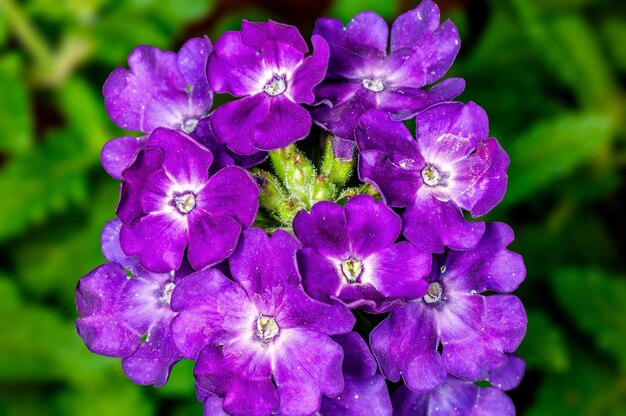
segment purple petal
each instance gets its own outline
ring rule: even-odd
[[[218,271],[214,269],[194,273],[184,278],[174,291],[171,300],[171,306],[172,310],[180,313],[172,320],[172,330],[174,342],[183,356],[190,359],[196,359],[201,349],[221,335],[222,327],[232,328],[246,327],[250,316],[256,318],[257,313],[240,286],[228,279]]]
[[[270,20],[267,22],[251,22],[243,19],[241,27],[241,33],[242,41],[246,44],[261,51],[267,43],[283,42],[293,48],[305,55],[308,51],[308,46],[296,27],[289,25],[280,23]]]
[[[355,137],[360,151],[374,150],[383,152],[399,164],[400,160],[406,160],[412,165],[421,165],[423,161],[423,157],[420,153],[417,143],[405,125],[401,122],[392,120],[390,116],[383,111],[377,110],[371,110],[366,113],[360,118]]]
[[[343,208],[338,204],[327,201],[322,201],[315,204],[308,213],[304,210],[297,213],[293,221],[293,229],[295,234],[305,247],[313,248],[318,253],[330,257],[341,257],[349,254],[349,238],[347,232],[346,219]]]
[[[113,139],[107,142],[103,147],[100,156],[101,163],[106,172],[112,177],[116,179],[123,179],[122,173],[134,160],[137,152],[144,147],[147,140],[146,136],[139,137],[129,136]]]
[[[404,207],[408,205],[412,205],[422,184],[422,180],[420,171],[410,167],[415,166],[411,159],[405,159],[401,166],[392,162],[384,152],[376,150],[368,150],[359,152],[358,167],[359,177],[362,181],[374,185],[380,192],[388,205],[394,207]],[[400,167],[405,165],[407,168]]]
[[[443,357],[446,367],[451,374],[469,380],[484,380],[507,363],[507,358],[505,352],[512,352],[516,350],[526,331],[526,316],[523,306],[517,297],[509,295],[480,296],[471,295],[464,300],[457,299],[454,303],[448,303],[447,315],[440,317],[439,324],[443,346]]]
[[[242,230],[241,224],[231,217],[217,216],[213,215],[202,208],[196,208],[188,215],[189,226],[187,231],[188,249],[188,258],[191,265],[198,271],[216,264],[228,258],[234,251]]]
[[[319,408],[322,394],[332,397],[336,396],[343,390],[344,386],[341,365],[343,354],[342,348],[326,336],[312,331],[296,329],[288,329],[282,331],[276,342],[275,350],[276,354],[273,371],[274,378],[280,397],[280,412],[289,415],[306,415],[316,412]]]
[[[226,103],[215,110],[211,119],[211,125],[216,137],[219,142],[224,143],[233,151],[239,154],[246,155],[251,155],[258,152],[253,140],[256,127],[264,121],[269,111],[270,100],[266,99],[266,93],[257,94]]]
[[[328,72],[350,78],[358,77],[362,67],[370,65],[375,66],[384,60],[387,49],[389,29],[384,19],[372,11],[366,11],[358,14],[344,27],[339,19],[321,18],[317,20],[313,33],[322,37],[328,42],[331,54]]]
[[[155,172],[162,167],[163,154],[160,149],[142,149],[137,154],[134,162],[127,168],[123,171],[122,175],[124,179],[120,189],[120,199],[116,209],[116,213],[119,219],[126,225],[132,225],[143,213],[141,202],[142,190],[145,186],[145,182],[151,172]]]
[[[322,105],[311,109],[311,115],[317,124],[327,130],[332,132],[335,136],[345,139],[354,140],[355,129],[360,116],[365,112],[376,107],[376,97],[374,93],[359,86],[354,95],[348,100],[341,104],[337,104],[333,107]],[[348,88],[352,90],[352,85]]]
[[[231,271],[236,282],[242,286],[249,296],[256,294],[260,295],[273,288],[282,288],[289,284],[298,285],[299,279],[295,271],[294,259],[295,251],[300,247],[297,241],[289,234],[282,230],[278,230],[270,237],[262,229],[252,228],[243,233],[237,249],[229,259]]]
[[[153,325],[150,330],[150,335],[146,341],[140,345],[136,352],[131,356],[127,357],[122,360],[122,365],[125,375],[134,382],[141,385],[148,385],[152,384],[156,387],[163,386],[167,381],[169,377],[170,371],[174,364],[183,358],[173,343],[170,327],[171,318],[166,320],[160,320]]]
[[[262,150],[272,150],[285,147],[294,142],[303,139],[308,135],[311,128],[312,121],[308,111],[303,107],[284,96],[278,96],[264,99],[270,103],[267,112],[262,120],[254,126],[253,141],[255,148]]]
[[[218,396],[209,393],[203,401],[203,411],[205,416],[230,416],[224,411],[222,406],[223,404],[223,399]]]
[[[128,256],[123,251],[120,244],[119,237],[122,225],[121,221],[115,219],[108,222],[103,229],[101,236],[101,245],[104,258],[108,261],[117,264],[123,268],[130,271],[135,274],[144,270],[140,265],[137,258]]]
[[[404,67],[416,73],[421,73],[425,75],[421,82],[417,82],[412,85],[405,83],[404,85],[418,87],[429,84],[439,79],[448,71],[460,49],[460,40],[458,31],[454,24],[448,20],[439,26],[439,11],[436,5],[430,1],[424,1],[417,8],[398,17],[392,26],[391,37],[391,56],[404,53],[408,49],[414,52]],[[402,70],[393,75],[401,79],[401,75],[407,75]]]
[[[237,350],[237,344],[232,344],[223,348],[211,346],[205,347],[199,356],[194,371],[194,375],[199,386],[211,393],[224,396],[223,407],[224,411],[234,416],[262,416],[271,414],[277,407],[279,402],[278,394],[272,382],[269,359],[265,360],[259,357],[241,356],[249,352]]]
[[[98,267],[81,279],[78,284],[76,291],[76,298],[77,312],[83,316],[77,319],[76,324],[78,333],[85,343],[89,350],[97,354],[115,357],[124,357],[132,354],[136,350],[142,335],[141,333],[126,325],[126,322],[110,318],[118,312],[118,298],[120,290],[128,281],[126,274],[119,266],[110,263]]]
[[[303,286],[307,294],[316,299],[323,302],[331,302],[332,297],[336,297],[341,285],[341,278],[338,274],[337,266],[327,258],[317,253],[312,248],[306,248],[302,250],[298,250],[296,257],[297,258],[298,270],[302,278]]]
[[[456,102],[451,103],[443,103],[432,107],[427,110],[420,113],[416,119],[417,129],[417,139],[420,148],[425,153],[442,135],[452,135],[464,138],[469,139],[470,143],[469,147],[475,147],[477,142],[488,136],[488,119],[484,110],[473,102],[465,104]]]
[[[341,394],[335,398],[322,397],[322,399],[319,415],[324,416],[368,416],[372,415],[381,416],[391,416],[393,410],[386,383],[381,375],[377,374],[371,378],[363,380],[345,377],[345,387]]]
[[[493,388],[482,388],[466,381],[449,377],[445,383],[430,392],[424,393],[411,392],[406,386],[400,386],[393,396],[394,416],[435,415],[493,416],[515,416],[515,408],[510,398],[500,390]]]
[[[154,213],[144,216],[131,227],[123,224],[120,235],[121,248],[129,255],[139,256],[140,264],[148,270],[156,272],[166,272],[180,268],[187,241],[187,220],[174,217],[169,213]]]
[[[423,40],[428,34],[433,32],[439,27],[440,21],[440,14],[439,9],[433,1],[429,0],[423,0],[416,8],[400,15],[394,22],[392,26],[390,38],[391,42],[391,50],[393,51],[404,48],[412,48],[417,43]]]
[[[371,282],[382,295],[389,299],[413,299],[425,295],[428,289],[428,284],[424,279],[430,272],[432,259],[431,255],[408,242],[400,242],[377,253],[367,260],[365,267],[372,276]]]
[[[453,202],[442,202],[425,192],[420,192],[414,204],[409,206],[402,215],[404,226],[403,232],[407,239],[420,248],[432,253],[442,253],[445,246],[458,250],[468,249],[476,246],[485,231],[485,222],[469,222],[465,220],[461,211]]]
[[[525,278],[526,274],[523,258],[518,254],[505,249],[512,242],[514,237],[512,229],[504,223],[487,223],[484,234],[477,246],[469,251],[451,251],[446,260],[445,265],[449,272],[461,277],[455,280],[455,286],[469,294],[473,290],[479,293],[490,291],[505,293],[514,291]]]
[[[400,217],[396,214],[381,201],[376,202],[370,195],[358,195],[349,199],[345,206],[346,227],[350,242],[350,246],[355,254],[365,257],[382,250],[394,243],[400,234],[402,225]]]
[[[518,387],[521,382],[523,376],[526,368],[525,362],[518,356],[514,354],[507,354],[508,360],[505,366],[489,377],[490,383],[495,387],[501,390],[506,391],[511,390]]]
[[[236,97],[242,97],[260,92],[263,88],[264,73],[263,56],[258,53],[258,49],[243,43],[241,32],[226,32],[215,42],[214,50],[209,59],[207,72],[210,85],[216,92],[223,93],[227,92]]]
[[[335,302],[331,305],[314,300],[308,297],[299,286],[289,286],[285,290],[283,303],[279,307],[276,312],[276,319],[281,322],[285,328],[304,328],[328,335],[333,335],[350,332],[354,326],[355,320],[354,315],[341,303]]]
[[[473,217],[478,217],[487,213],[503,199],[506,190],[508,178],[506,172],[509,162],[509,158],[496,139],[487,139],[478,144],[476,152],[476,156],[491,163],[487,170],[478,180],[473,186],[457,198],[457,201],[461,207],[471,212]]]
[[[103,90],[107,112],[113,121],[122,128],[149,133],[160,126],[176,129],[182,128],[186,121],[191,119],[198,120],[209,111],[212,103],[212,94],[204,77],[190,75],[196,68],[204,66],[211,51],[211,45],[208,39],[192,39],[186,43],[178,54],[143,45],[133,50],[128,59],[130,70],[120,67],[113,71],[105,83]]]
[[[388,379],[395,382],[399,381],[401,375],[408,387],[415,391],[428,391],[436,387],[444,381],[447,373],[442,358],[437,351],[438,337],[430,315],[421,302],[417,301],[395,308],[388,317],[379,324],[370,334],[370,343],[384,376]]]
[[[352,378],[363,379],[369,379],[375,375],[378,367],[376,362],[365,340],[357,332],[348,332],[350,333],[336,335],[331,338],[342,347],[344,351],[344,360],[342,366],[344,375]]]
[[[246,229],[250,226],[256,216],[259,204],[258,199],[259,193],[259,189],[256,183],[246,171],[237,167],[226,167],[211,177],[205,187],[198,194],[196,200],[197,205],[210,214],[215,217],[232,217]]]
[[[315,100],[315,96],[313,92],[314,87],[320,83],[325,78],[329,57],[329,49],[328,45],[322,37],[314,35],[311,39],[313,46],[313,54],[305,59],[301,65],[297,68],[293,75],[292,87],[289,89],[289,93],[296,103],[301,103],[312,104]]]
[[[150,136],[147,143],[147,147],[153,147],[162,149],[164,155],[163,160],[163,168],[172,179],[179,185],[186,185],[194,189],[198,184],[202,184],[207,181],[209,168],[213,160],[213,156],[210,151],[202,146],[185,133],[161,128],[154,131]]]
[[[413,117],[418,113],[436,104],[452,100],[461,94],[465,87],[465,80],[458,78],[449,78],[436,85],[428,90],[416,88],[400,86],[396,88],[390,88],[379,93],[379,96],[377,108],[391,114],[393,120],[405,120]]]

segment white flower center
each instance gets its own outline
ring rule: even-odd
[[[446,178],[446,176],[440,172],[437,168],[429,164],[422,170],[421,174],[425,184],[431,187],[437,186],[443,184]]]
[[[442,299],[443,291],[443,287],[439,282],[435,281],[430,283],[427,294],[423,296],[424,301],[428,304],[433,304],[438,302]]]
[[[263,342],[268,342],[279,334],[280,329],[276,321],[272,316],[261,315],[257,318],[256,325],[256,334],[257,338]]]
[[[356,283],[363,270],[363,265],[358,259],[351,258],[341,263],[341,269],[343,274],[349,283]]]
[[[169,306],[171,301],[172,293],[176,286],[174,283],[170,282],[165,285],[162,292],[161,296],[159,297],[159,301],[163,304]]]
[[[380,92],[384,90],[385,86],[383,80],[379,78],[375,78],[377,79],[363,79],[362,82],[363,87],[367,89],[368,90],[375,92]]]
[[[183,214],[187,214],[194,209],[196,205],[196,201],[194,193],[187,193],[183,195],[174,198],[174,203],[177,209]]]
[[[272,96],[276,96],[284,93],[286,89],[286,85],[285,81],[282,77],[278,76],[274,76],[270,82],[265,85],[264,90],[268,95]]]
[[[186,133],[189,134],[193,132],[197,126],[199,120],[195,119],[188,119],[181,124],[181,130]]]

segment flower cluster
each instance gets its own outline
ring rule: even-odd
[[[522,257],[506,249],[514,237],[507,224],[473,221],[499,204],[506,190],[508,157],[496,139],[489,137],[487,115],[477,104],[450,101],[463,92],[464,80],[453,78],[438,82],[452,65],[461,43],[452,22],[441,23],[438,7],[430,0],[425,0],[415,9],[400,16],[389,29],[384,19],[372,12],[359,13],[345,27],[338,19],[318,19],[311,41],[312,51],[296,28],[271,21],[264,23],[243,21],[240,31],[227,32],[212,45],[208,38],[192,38],[176,53],[141,45],[129,55],[129,70],[119,66],[108,78],[103,89],[106,109],[117,126],[144,134],[113,139],[102,148],[103,169],[121,182],[116,218],[105,225],[100,242],[106,262],[80,279],[76,292],[78,333],[92,352],[121,359],[125,374],[137,384],[164,386],[172,367],[183,358],[194,360],[197,395],[207,415],[262,416],[331,416],[443,414],[472,415],[514,415],[514,406],[504,392],[520,384],[525,363],[514,354],[526,331],[526,315],[520,299],[510,293],[526,278]],[[299,146],[324,150],[319,166],[311,162],[293,143],[305,139]],[[235,98],[213,109],[213,94],[226,92]],[[416,130],[413,136],[403,120],[415,120]]]

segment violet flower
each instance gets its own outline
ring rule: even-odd
[[[342,369],[343,349],[329,336],[351,331],[355,317],[341,304],[329,305],[311,299],[303,292],[294,263],[295,252],[300,246],[287,232],[278,229],[270,239],[262,229],[251,229],[244,232],[237,249],[229,259],[234,282],[213,268],[187,276],[172,295],[172,308],[179,314],[172,323],[175,343],[185,357],[197,360],[195,371],[196,382],[201,391],[223,398],[223,407],[227,414],[252,416],[269,415],[276,410],[285,415],[310,415],[319,409],[322,394],[333,397],[341,393],[344,388]]]
[[[427,295],[402,306],[396,307],[387,318],[376,327],[370,335],[371,345],[384,377],[396,382],[402,377],[410,390],[426,392],[442,384],[448,374],[472,381],[485,380],[507,363],[507,354],[516,351],[526,331],[527,318],[521,301],[515,296],[506,294],[516,289],[525,277],[525,268],[521,256],[505,249],[513,239],[513,232],[505,223],[488,223],[483,237],[475,248],[464,251],[449,251],[438,258],[428,279],[430,283]],[[488,291],[505,293],[486,296],[481,294]]]
[[[91,352],[107,356],[122,358],[122,366],[125,373],[134,383],[160,386],[166,383],[172,366],[183,358],[173,343],[170,328],[171,321],[176,314],[170,307],[171,294],[177,282],[174,273],[158,274],[148,272],[139,265],[136,258],[125,256],[119,245],[119,232],[122,224],[116,219],[106,224],[102,234],[103,255],[110,262],[100,266],[81,278],[76,289],[76,299],[77,309],[80,315],[76,322],[77,331]]]
[[[460,48],[460,41],[456,27],[449,19],[440,25],[439,8],[431,0],[424,0],[417,8],[399,16],[393,24],[390,33],[388,25],[382,17],[371,11],[359,13],[344,27],[340,19],[324,18],[318,19],[313,33],[326,39],[330,48],[330,58],[327,77],[315,90],[317,103],[323,104],[311,110],[314,121],[343,139],[352,139],[359,117],[369,109],[378,109],[391,113],[395,119],[406,119],[433,104],[453,99],[463,91],[465,85],[463,80],[458,78],[449,79],[427,90],[424,87],[440,79],[450,68]]]
[[[314,298],[326,302],[337,298],[350,307],[360,307],[370,312],[383,312],[399,301],[424,296],[429,286],[423,278],[429,274],[431,267],[431,255],[407,241],[396,243],[401,231],[402,223],[400,217],[381,201],[376,202],[370,195],[360,195],[351,198],[344,207],[329,201],[321,201],[314,205],[309,213],[303,210],[296,215],[293,222],[294,233],[305,247],[297,252],[297,262],[305,290]]]
[[[446,416],[450,415],[465,416],[515,416],[515,408],[511,399],[503,392],[515,388],[519,385],[525,369],[525,364],[520,358],[514,355],[509,355],[509,361],[505,368],[497,372],[493,377],[505,382],[497,384],[492,383],[493,387],[480,387],[473,383],[449,375],[445,382],[430,392],[424,393],[413,392],[403,385],[393,394],[394,416]]]
[[[337,342],[344,350],[344,360],[342,366],[344,374],[344,388],[339,396],[332,398],[324,395],[321,400],[320,409],[313,414],[317,416],[392,416],[392,405],[384,378],[376,372],[378,368],[376,362],[364,340],[355,332],[332,336],[333,341]],[[223,409],[223,399],[197,386],[198,400],[203,403],[205,416],[230,416]],[[272,416],[282,416],[281,412],[275,411]]]
[[[309,47],[295,27],[274,22],[258,23],[244,20],[240,32],[225,32],[216,43],[208,64],[208,78],[211,86],[217,93],[228,93],[240,99],[226,103],[215,110],[212,119],[212,125],[216,138],[234,151],[241,154],[251,154],[261,150],[270,150],[284,147],[307,136],[312,123],[309,112],[299,104],[312,104],[314,100],[313,88],[325,77],[329,53],[327,43],[320,36],[313,36],[314,53],[305,59]]]
[[[508,157],[495,138],[488,138],[488,120],[484,110],[474,103],[463,104],[455,102],[438,104],[420,113],[417,117],[417,142],[411,135],[403,123],[391,120],[384,112],[373,110],[365,114],[360,120],[356,135],[359,151],[359,176],[362,180],[373,184],[380,190],[388,205],[394,207],[407,207],[402,216],[404,225],[403,232],[407,239],[419,247],[431,252],[442,252],[445,246],[455,249],[466,249],[474,247],[482,235],[486,226],[481,222],[469,222],[465,220],[461,209],[467,210],[475,217],[483,215],[500,202],[506,192]]]
[[[213,160],[211,152],[182,132],[160,128],[151,133],[145,149],[140,150],[134,163],[124,171],[120,202],[117,209],[118,217],[124,222],[120,237],[123,250],[129,255],[139,256],[141,265],[150,271],[163,272],[179,269],[186,249],[189,262],[197,270],[216,264],[228,257],[235,248],[241,232],[252,224],[258,209],[258,187],[250,175],[239,167],[225,167],[211,177],[208,172]]]
[[[208,38],[192,38],[185,43],[178,53],[163,51],[154,47],[143,45],[133,49],[128,58],[129,70],[122,67],[116,68],[107,79],[103,88],[105,107],[112,120],[120,127],[125,129],[149,134],[158,127],[164,127],[181,130],[187,133],[193,132],[199,120],[208,113],[212,104],[213,94],[209,87],[206,72],[207,60],[212,51],[212,46]],[[104,168],[113,178],[121,179],[121,173],[132,161],[137,151],[144,146],[147,138],[126,136],[109,141],[104,146],[101,153],[101,161]]]

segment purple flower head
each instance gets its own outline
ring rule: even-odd
[[[440,25],[439,8],[431,0],[424,0],[417,8],[398,17],[391,28],[390,40],[388,25],[382,17],[371,11],[363,12],[357,15],[344,27],[340,20],[331,18],[318,19],[313,33],[323,37],[328,43],[330,50],[330,58],[327,77],[315,90],[317,102],[325,104],[312,110],[313,120],[343,139],[352,139],[359,117],[369,109],[379,109],[392,114],[395,119],[405,119],[436,103],[451,100],[464,90],[464,80],[456,78],[447,80],[425,91],[424,87],[440,79],[450,68],[460,48],[460,41],[456,27],[448,20]],[[387,56],[388,46],[391,52]]]
[[[400,122],[391,120],[384,112],[374,110],[367,113],[360,119],[356,134],[357,143],[360,151],[358,173],[362,180],[373,184],[380,190],[389,206],[406,208],[402,215],[404,226],[403,233],[409,241],[430,252],[442,252],[445,246],[455,249],[467,249],[475,246],[486,228],[483,222],[469,222],[464,219],[462,209],[468,210],[474,217],[483,215],[493,208],[504,197],[507,181],[506,170],[510,160],[495,138],[488,138],[488,121],[484,110],[472,102],[465,104],[455,102],[436,105],[420,113],[417,117],[417,140],[413,139],[407,128]]]
[[[241,232],[252,224],[258,209],[258,187],[250,175],[239,167],[225,167],[212,176],[208,172],[213,160],[212,153],[183,132],[160,128],[151,133],[145,149],[140,150],[133,164],[122,173],[124,179],[117,211],[118,217],[124,222],[120,236],[122,248],[129,255],[137,255],[142,266],[151,271],[164,272],[179,269],[186,249],[189,262],[195,269],[201,269],[218,263],[228,257],[235,248]]]
[[[183,358],[173,343],[170,327],[171,321],[176,314],[170,308],[171,294],[177,282],[173,273],[157,274],[148,272],[139,265],[136,258],[125,256],[119,245],[119,232],[122,224],[116,219],[106,225],[102,234],[103,253],[109,262],[100,266],[80,279],[76,291],[77,310],[81,316],[76,322],[78,332],[88,348],[95,353],[107,356],[122,358],[122,366],[125,373],[134,383],[160,386],[166,383],[172,366]]]
[[[507,353],[515,352],[525,333],[527,320],[522,303],[516,296],[506,294],[516,289],[525,277],[525,268],[521,256],[505,249],[513,239],[513,231],[504,223],[489,223],[481,240],[475,248],[464,251],[449,251],[438,259],[428,280],[430,284],[426,295],[403,306],[396,307],[387,318],[372,331],[370,338],[372,348],[381,368],[383,375],[393,381],[398,381],[401,375],[410,390],[424,392],[430,390],[441,384],[449,374],[471,381],[485,380],[507,363]],[[505,293],[487,296],[481,294],[487,291]],[[442,353],[437,352],[441,345]]]
[[[445,382],[433,390],[425,393],[413,392],[403,385],[393,394],[394,416],[434,416],[438,415],[445,416],[449,415],[468,416],[515,416],[515,408],[510,398],[503,392],[518,387],[525,369],[525,363],[517,356],[510,354],[508,364],[491,377],[501,380],[505,380],[505,384],[496,384],[492,383],[493,387],[479,387],[473,383],[449,375]]]
[[[309,112],[299,104],[312,104],[314,100],[313,89],[325,77],[329,55],[327,43],[320,36],[313,36],[314,53],[305,59],[309,47],[295,27],[274,22],[258,23],[243,20],[241,32],[226,32],[215,44],[215,48],[208,65],[208,76],[211,87],[217,92],[230,94],[241,98],[218,107],[212,118],[212,125],[216,138],[234,151],[241,154],[251,154],[261,150],[270,150],[284,147],[307,136],[312,123]]]
[[[305,290],[316,299],[327,302],[337,298],[350,307],[360,307],[371,312],[381,312],[389,309],[395,302],[423,296],[429,287],[424,278],[431,270],[431,255],[406,241],[395,243],[400,234],[402,225],[401,218],[381,201],[376,202],[369,194],[352,197],[343,207],[333,202],[325,201],[319,202],[313,206],[310,213],[300,210],[293,222],[294,232],[305,247],[297,252],[297,261]]]
[[[328,305],[309,298],[303,291],[295,266],[294,255],[300,244],[286,232],[279,230],[270,238],[260,229],[251,229],[244,232],[237,248],[229,260],[234,283],[215,269],[198,272],[186,277],[173,294],[172,309],[180,314],[172,322],[175,343],[185,358],[197,358],[195,374],[197,384],[202,391],[223,398],[223,407],[227,414],[252,416],[269,415],[276,410],[285,415],[309,415],[319,410],[322,393],[332,397],[341,393],[344,387],[342,370],[343,350],[330,336],[351,331],[355,317],[341,304]]]
[[[199,119],[208,113],[211,107],[213,95],[208,83],[206,75],[207,60],[212,51],[212,47],[208,38],[192,38],[185,43],[178,53],[163,51],[154,47],[143,45],[134,49],[128,57],[129,70],[119,66],[112,72],[104,84],[103,91],[106,110],[113,121],[122,128],[148,134],[159,127],[179,129],[187,133],[194,131]]]

